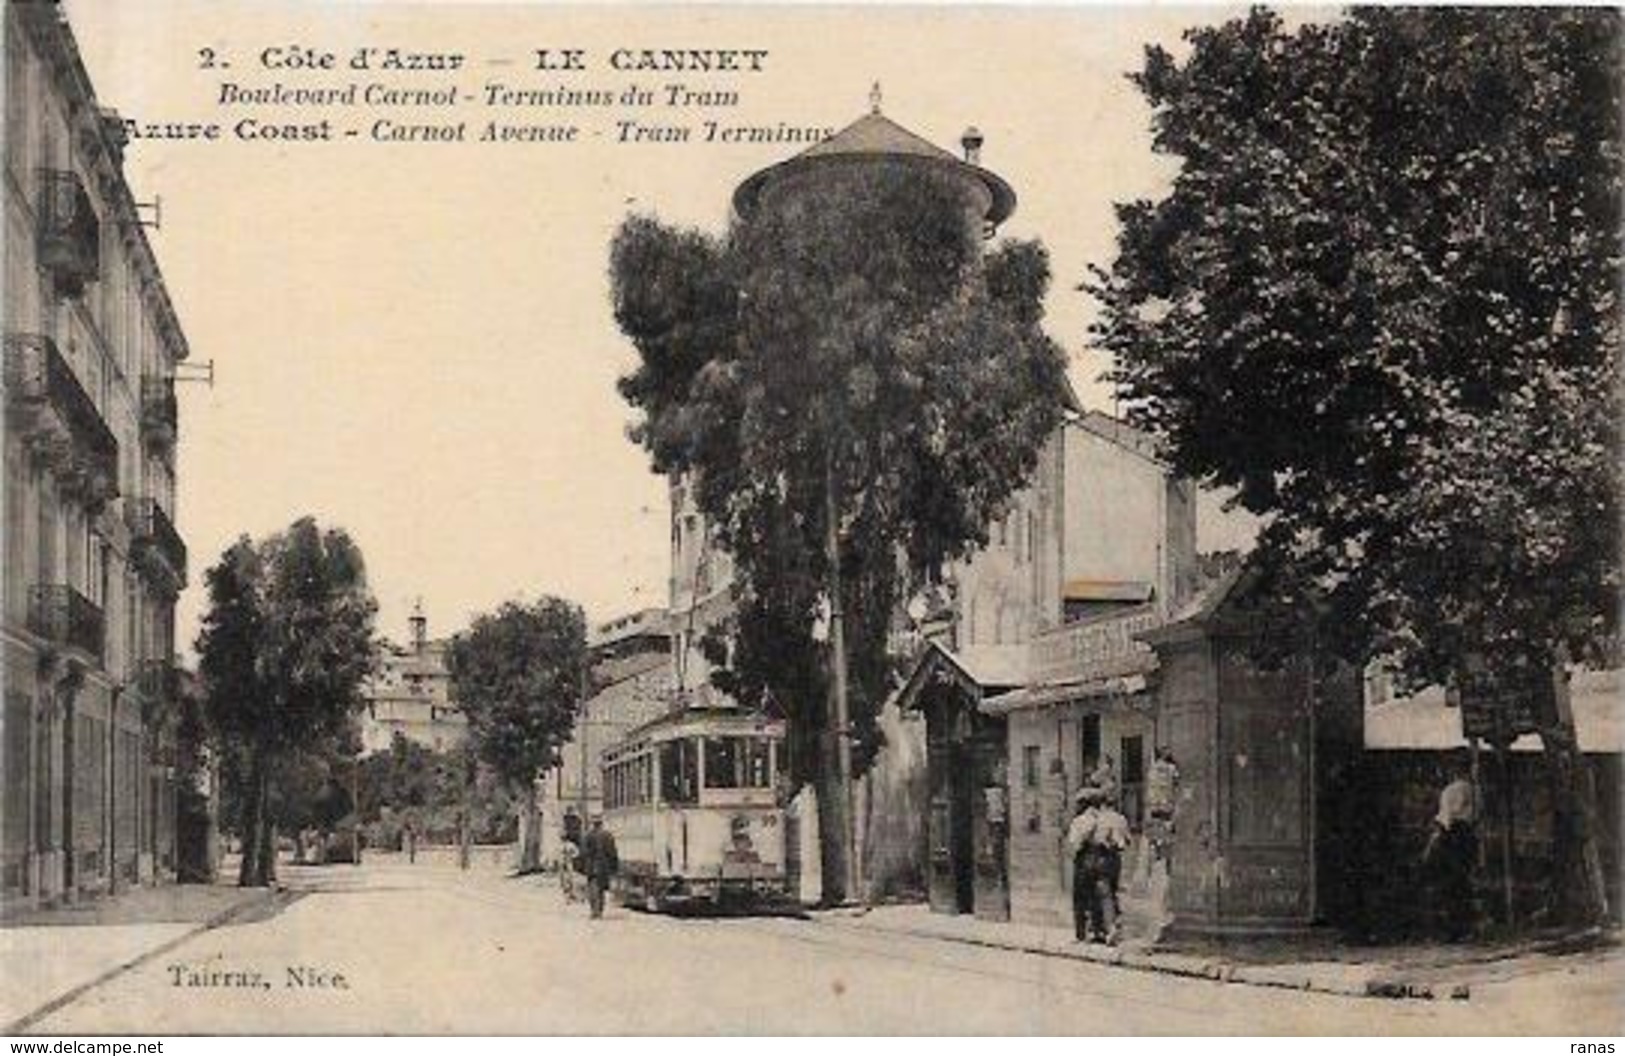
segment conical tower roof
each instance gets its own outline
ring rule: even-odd
[[[743,217],[751,214],[764,187],[782,176],[823,165],[846,164],[872,159],[897,159],[955,171],[984,185],[990,195],[990,204],[984,220],[992,224],[999,224],[1015,210],[1016,196],[1008,184],[996,174],[959,158],[884,116],[877,109],[853,122],[837,133],[787,160],[756,172],[739,185],[733,197],[734,209]]]

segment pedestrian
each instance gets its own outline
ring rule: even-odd
[[[561,840],[558,866],[561,888],[567,902],[573,903],[579,901],[579,896],[575,878],[580,868],[580,849],[575,838],[567,833]]]
[[[1115,798],[1107,798],[1103,790],[1091,836],[1097,847],[1106,888],[1102,893],[1103,937],[1107,945],[1117,945],[1121,914],[1120,887],[1123,855],[1132,842],[1127,818],[1121,813]]]
[[[1068,831],[1066,842],[1074,860],[1073,905],[1076,940],[1082,942],[1103,942],[1114,946],[1118,940],[1117,909],[1115,888],[1120,876],[1122,851],[1128,846],[1129,836],[1126,819],[1106,798],[1105,791],[1091,784],[1079,789],[1074,798],[1078,811]]]
[[[602,918],[605,894],[611,879],[618,871],[618,857],[613,836],[602,827],[602,816],[594,814],[591,819],[589,831],[583,839],[581,850],[582,870],[586,877],[591,918]]]
[[[1424,866],[1430,866],[1434,881],[1435,913],[1447,941],[1458,942],[1471,936],[1474,924],[1474,905],[1472,873],[1477,854],[1478,792],[1472,780],[1471,763],[1466,753],[1462,752],[1451,758],[1450,780],[1441,791],[1438,808],[1423,855]]]
[[[1093,831],[1097,817],[1098,789],[1086,784],[1074,794],[1075,814],[1066,833],[1066,846],[1073,863],[1072,901],[1076,942],[1092,942],[1095,936],[1093,928],[1097,915],[1095,906],[1098,863],[1091,849],[1093,845]]]

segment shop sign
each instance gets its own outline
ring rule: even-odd
[[[1484,670],[1466,675],[1461,679],[1460,698],[1464,738],[1480,738],[1492,743],[1509,742],[1522,735],[1536,732],[1543,725],[1550,725],[1555,719],[1555,700],[1549,671],[1536,671],[1520,676],[1494,673]]]
[[[1085,681],[1145,672],[1153,665],[1154,651],[1135,636],[1162,624],[1161,615],[1154,609],[1140,609],[1127,615],[1083,621],[1065,626],[1033,639],[1034,677],[1036,681]]]

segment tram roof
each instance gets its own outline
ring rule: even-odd
[[[710,728],[737,730],[748,725],[757,732],[776,732],[782,734],[784,730],[784,720],[752,709],[747,709],[732,700],[720,703],[695,703],[679,709],[675,709],[627,731],[610,751],[641,739],[657,739],[656,735],[668,732],[676,736],[687,727],[700,732]]]

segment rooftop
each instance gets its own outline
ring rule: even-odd
[[[835,134],[787,160],[756,172],[739,185],[733,199],[735,211],[746,217],[753,211],[763,187],[782,174],[822,164],[849,162],[856,159],[875,158],[914,160],[927,165],[966,174],[982,182],[991,196],[991,204],[985,219],[992,224],[1000,223],[1013,213],[1016,203],[1015,193],[1003,179],[990,171],[959,157],[901,126],[879,112],[877,103],[876,108]]]

